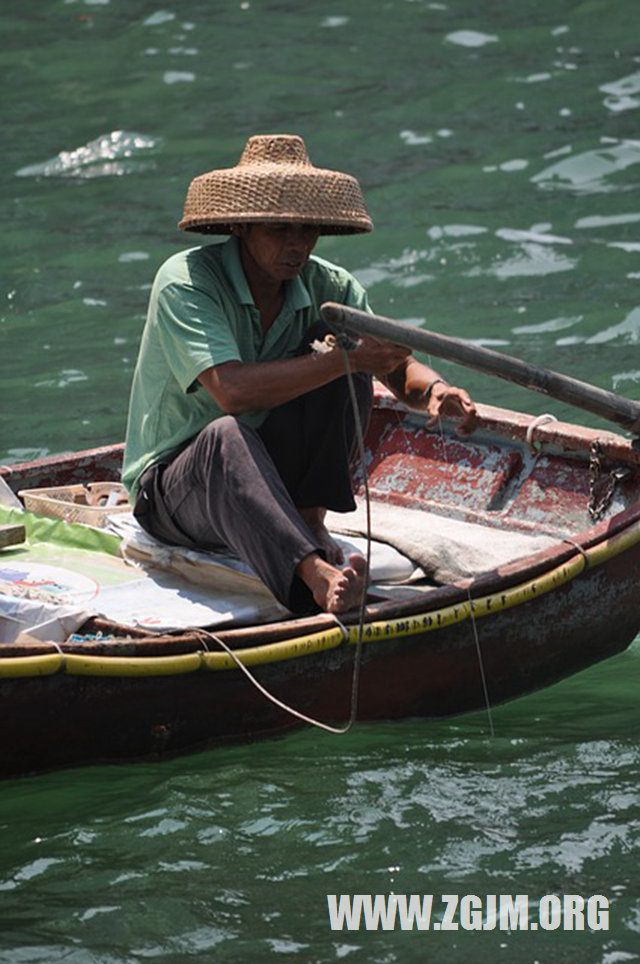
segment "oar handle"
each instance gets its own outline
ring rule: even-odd
[[[325,302],[321,308],[322,319],[330,326],[366,334],[445,359],[476,370],[499,377],[588,411],[623,427],[636,435],[640,434],[640,403],[548,369],[534,366],[513,357],[453,337],[440,334],[381,316],[364,312],[332,302]]]

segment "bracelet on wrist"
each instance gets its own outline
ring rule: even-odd
[[[422,401],[427,405],[430,399],[433,390],[436,385],[440,383],[446,386],[447,384],[442,378],[438,377],[430,382],[427,386],[423,393],[422,397]]]

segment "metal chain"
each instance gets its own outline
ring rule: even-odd
[[[599,521],[610,506],[617,484],[629,476],[631,470],[627,467],[621,467],[611,470],[603,480],[602,464],[604,457],[604,451],[599,440],[595,439],[590,446],[589,477],[589,495],[588,512],[593,522]]]

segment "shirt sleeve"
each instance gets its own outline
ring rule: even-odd
[[[367,292],[360,282],[353,275],[348,275],[348,278],[342,299],[342,303],[346,306],[366,312],[372,313],[368,300]]]
[[[205,369],[231,361],[241,361],[241,353],[222,306],[212,297],[194,286],[183,283],[172,283],[162,288],[158,295],[156,315],[159,341],[169,368],[183,391],[187,392],[195,388],[194,382]]]

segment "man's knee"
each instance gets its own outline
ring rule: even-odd
[[[209,423],[201,430],[200,435],[203,439],[208,439],[215,440],[219,438],[231,437],[238,431],[239,425],[238,419],[232,415],[223,415]]]
[[[233,415],[224,415],[208,424],[199,434],[197,443],[211,455],[226,457],[239,450],[243,451],[252,444],[253,440],[257,437],[255,431],[244,424]]]

